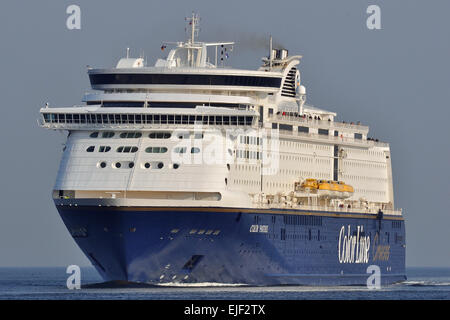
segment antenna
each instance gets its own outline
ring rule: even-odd
[[[272,68],[273,52],[272,40],[272,36],[270,36],[269,47],[270,52],[269,61],[269,70],[273,69]]]
[[[127,47],[127,53],[126,57],[128,60],[129,57],[129,53],[130,49],[131,48]]]

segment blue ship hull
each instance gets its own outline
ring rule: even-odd
[[[403,217],[386,217],[357,213],[345,213],[274,209],[207,208],[106,207],[57,205],[58,210],[65,224],[78,245],[106,281],[119,280],[154,284],[179,282],[186,283],[217,283],[259,285],[366,285],[369,274],[366,269],[371,265],[379,266],[381,273],[381,284],[389,284],[405,280],[405,230]]]

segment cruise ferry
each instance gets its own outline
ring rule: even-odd
[[[112,68],[87,68],[92,91],[84,95],[83,104],[66,107],[51,107],[47,105],[40,109],[39,124],[44,128],[68,132],[53,192],[55,206],[76,243],[106,281],[115,280],[153,284],[219,283],[257,285],[366,285],[372,265],[379,267],[382,285],[405,281],[405,226],[402,210],[395,208],[390,145],[370,137],[368,126],[360,123],[336,121],[336,113],[306,103],[306,90],[300,75],[299,65],[302,57],[271,46],[257,70],[236,69],[226,65],[235,45],[231,42],[198,42],[198,15],[188,18],[188,38],[185,42],[162,43],[162,56],[151,67],[143,57],[133,58],[129,52]]]

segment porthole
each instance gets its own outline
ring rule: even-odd
[[[133,168],[134,166],[134,162],[130,162],[128,165],[129,168]]]
[[[173,169],[178,169],[179,168],[179,164],[175,163],[173,165]]]
[[[165,166],[164,165],[162,162],[159,162],[157,165],[158,168],[161,169]]]
[[[149,164],[148,162],[144,164],[144,166],[147,170],[148,169],[151,167],[150,162]]]
[[[118,162],[114,164],[115,169],[116,168],[120,168],[121,167],[121,163],[119,162]]]
[[[91,146],[87,148],[86,151],[89,152],[93,152],[95,148],[95,146]]]
[[[99,134],[99,132],[92,132],[90,135],[91,138],[97,138]]]
[[[105,163],[107,162],[100,162],[99,165],[100,168],[105,168],[107,164]]]

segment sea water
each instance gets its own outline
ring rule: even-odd
[[[407,281],[396,285],[383,286],[379,289],[370,289],[364,286],[344,287],[277,286],[265,287],[256,287],[210,283],[199,284],[186,286],[177,284],[152,287],[109,287],[101,285],[102,279],[93,267],[87,267],[81,268],[81,289],[68,290],[66,283],[69,276],[63,266],[56,268],[0,268],[0,300],[19,299],[70,300],[145,299],[156,299],[209,300],[213,299],[226,300],[265,300],[269,299],[284,300],[310,299],[319,300],[327,299],[338,300],[408,300],[415,299],[438,300],[450,300],[450,268],[407,268]]]

